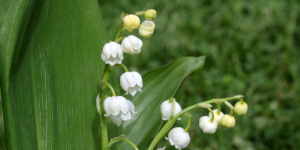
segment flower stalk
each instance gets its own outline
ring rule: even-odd
[[[192,115],[191,114],[187,112],[187,113],[184,114],[188,117],[188,123],[184,131],[187,132],[188,132],[189,129],[191,124],[191,119]]]
[[[123,141],[127,143],[133,147],[134,149],[135,150],[139,150],[137,146],[132,142],[130,140],[126,139],[124,135],[120,135],[119,137],[116,137],[112,139],[111,140],[108,144],[109,149],[114,143],[121,141]]]
[[[110,72],[110,65],[108,64],[106,64],[104,70],[103,76],[103,80],[101,82],[101,86],[100,84],[101,89],[100,91],[101,95],[100,104],[100,120],[101,132],[101,136],[102,150],[108,150],[108,134],[106,117],[104,116],[105,112],[103,106],[105,98],[105,94],[106,84],[105,84],[108,80]]]
[[[221,103],[226,101],[229,100],[239,99],[239,97],[235,96],[231,97],[225,98],[213,99],[207,101],[195,104],[183,110],[172,118],[171,117],[159,132],[154,139],[148,148],[148,150],[153,150],[158,143],[165,135],[170,129],[179,117],[189,111],[195,108],[201,107],[203,108],[207,108],[205,104],[216,103],[218,102]]]

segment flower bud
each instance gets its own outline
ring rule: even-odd
[[[219,124],[225,127],[230,128],[234,127],[235,125],[235,118],[233,116],[229,115],[228,116],[227,114],[223,116],[220,120]]]
[[[155,23],[152,21],[145,20],[141,25],[139,29],[139,34],[145,38],[147,38],[151,37],[154,31],[155,27]]]
[[[140,53],[142,45],[143,45],[143,43],[140,39],[133,35],[131,35],[127,37],[122,40],[121,49],[122,47],[122,49],[125,53],[136,54]]]
[[[213,110],[214,117],[214,121],[215,119],[219,125],[220,118],[221,119],[222,118],[224,114],[220,111],[219,115],[218,113],[218,109],[214,109],[216,110]],[[212,116],[211,111],[209,114],[210,119]]]
[[[211,118],[207,116],[204,116],[200,118],[199,121],[199,125],[201,129],[202,129],[204,133],[208,133],[211,134],[215,133],[216,130],[218,125],[217,121],[214,119],[211,123]]]
[[[116,64],[121,64],[123,59],[123,52],[121,48],[120,44],[119,44],[115,42],[110,42],[106,44],[105,45],[103,48],[103,52],[102,50],[101,56],[102,60],[107,64],[110,64],[112,66]]]
[[[244,102],[240,101],[236,103],[234,108],[234,112],[239,115],[243,115],[247,113],[248,107],[248,105]]]
[[[146,20],[147,20],[151,21],[155,19],[157,12],[153,9],[148,9],[145,13],[144,15]]]
[[[138,91],[142,91],[141,89],[143,86],[142,78],[140,74],[137,72],[126,72],[122,74],[120,78],[120,82],[122,89],[126,91],[127,93],[125,94],[128,94],[128,91],[133,97],[137,92]]]
[[[172,102],[169,100],[164,101],[161,105],[160,108],[160,110],[162,115],[162,119],[165,120],[169,120],[171,118],[172,112]],[[175,115],[182,111],[181,106],[174,100],[176,99],[172,99],[176,102],[174,102],[175,104],[175,110],[174,115]]]
[[[138,16],[131,14],[126,16],[125,16],[123,20],[124,28],[130,32],[134,30],[132,29],[136,29],[139,28],[140,24],[140,20]]]
[[[131,119],[131,113],[136,113],[135,110],[135,108],[132,102],[128,100],[121,96],[111,96],[113,97],[109,97],[104,100],[104,109],[106,113],[104,116],[107,116],[111,118],[112,122],[113,122],[118,126],[122,125],[121,124],[121,120],[125,121]]]
[[[166,140],[170,140],[169,141],[172,146],[175,145],[176,150],[177,149],[181,149],[187,147],[190,141],[190,137],[188,132],[185,132],[183,128],[179,127],[175,127],[177,128],[173,128],[168,134],[168,138],[167,136]]]

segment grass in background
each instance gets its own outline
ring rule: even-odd
[[[207,59],[203,70],[194,76],[185,84],[185,88],[177,98],[184,107],[208,99],[243,94],[249,107],[249,112],[243,117],[236,116],[236,126],[232,129],[220,127],[214,135],[203,134],[198,124],[199,118],[209,112],[201,109],[192,112],[193,118],[190,134],[192,141],[187,149],[222,149],[265,149],[297,149],[300,145],[300,122],[298,118],[300,113],[299,104],[300,53],[299,49],[300,33],[300,2],[291,0],[287,1],[265,1],[255,0],[249,1],[243,0],[237,1],[231,0],[227,1],[195,0],[156,0],[145,2],[133,1],[112,0],[99,2],[109,39],[114,37],[120,24],[118,17],[123,10],[129,14],[143,9],[154,8],[158,11],[155,33],[150,39],[143,40],[144,44],[141,55],[124,56],[131,59],[124,59],[124,64],[137,67],[129,69],[144,72],[169,62],[179,57],[186,56],[195,56],[206,55]],[[0,0],[0,25],[2,25],[10,0]],[[4,149],[4,135],[2,114],[0,112],[0,148]],[[184,120],[175,125],[185,125]],[[167,142],[161,144],[166,144],[168,149],[172,149]],[[224,106],[222,111],[229,112]],[[135,35],[139,34],[134,30]]]

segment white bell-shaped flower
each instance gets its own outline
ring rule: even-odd
[[[168,134],[168,138],[167,136],[166,140],[170,140],[169,141],[172,146],[175,145],[175,148],[181,150],[183,148],[187,147],[190,142],[190,138],[189,133],[184,131],[184,129],[180,127],[175,127],[177,128],[173,128]]]
[[[143,44],[143,43],[140,39],[133,35],[131,35],[127,37],[122,40],[122,42],[121,46],[122,50],[126,53],[133,54],[137,54],[141,52],[141,48]]]
[[[155,23],[152,21],[145,20],[141,25],[139,29],[139,34],[145,38],[147,38],[151,37],[154,31],[155,27]]]
[[[218,121],[216,122],[219,123],[220,119],[223,117],[224,113],[220,111],[220,113],[218,113],[218,109],[214,109],[213,112],[214,116],[214,120]],[[211,112],[209,112],[209,116],[211,119],[212,116]]]
[[[162,115],[162,119],[165,120],[169,120],[172,114],[172,102],[173,101],[167,100],[165,101],[161,104],[160,109]],[[174,98],[175,104],[175,110],[174,115],[175,115],[182,111],[181,107],[175,100]],[[179,119],[180,121],[180,118]]]
[[[211,117],[205,116],[204,116],[200,118],[199,121],[199,125],[201,129],[202,129],[204,133],[207,133],[211,134],[215,133],[215,132],[217,128],[218,124],[215,118],[212,122],[211,119]]]
[[[109,97],[104,100],[104,109],[106,114],[104,115],[110,117],[113,122],[118,126],[122,125],[121,124],[121,120],[126,121],[131,119],[131,113],[136,113],[135,110],[135,108],[132,102],[128,100],[121,96],[111,96],[113,97]]]
[[[141,75],[137,72],[126,72],[122,74],[120,78],[120,82],[122,89],[124,89],[127,93],[125,94],[128,94],[128,91],[133,97],[137,92],[138,91],[142,91],[143,84]]]
[[[111,64],[109,65],[114,66],[116,64],[121,64],[123,59],[123,52],[121,48],[120,44],[119,44],[115,42],[110,42],[106,44],[105,45],[103,48],[103,52],[102,50],[101,56],[102,60],[107,64]]]

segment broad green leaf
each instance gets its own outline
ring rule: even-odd
[[[134,117],[134,119],[124,124],[124,132],[127,138],[133,141],[139,148],[143,150],[147,148],[152,140],[155,136],[163,123],[160,112],[160,104],[171,97],[174,97],[179,89],[184,80],[188,78],[192,74],[198,71],[200,71],[204,63],[205,57],[186,57],[184,58],[180,58],[169,64],[149,72],[143,76],[144,87],[142,92],[133,97],[133,103],[135,104],[137,113]],[[127,144],[125,149],[131,149]]]
[[[6,136],[8,149],[14,150],[25,149],[31,150],[38,149],[100,149],[100,129],[99,116],[96,111],[95,106],[95,99],[99,91],[99,84],[103,68],[103,64],[100,56],[102,47],[105,42],[105,36],[102,24],[101,16],[97,0],[48,0],[44,1],[26,0],[16,0],[12,2],[6,21],[1,31],[0,54],[0,76],[1,92],[3,104]]]

